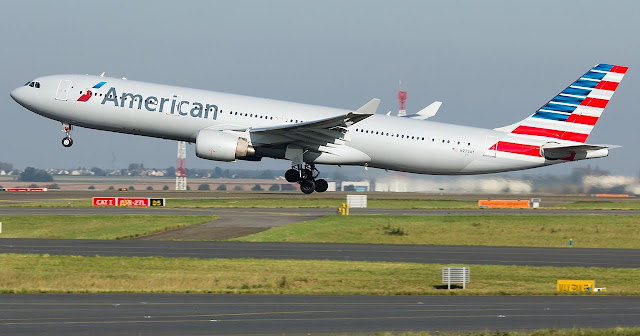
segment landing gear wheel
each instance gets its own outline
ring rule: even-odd
[[[322,179],[319,179],[315,181],[315,191],[318,192],[325,192],[328,188],[328,184],[326,180]]]
[[[62,145],[65,147],[71,147],[73,143],[73,142],[72,138],[68,137],[64,137],[62,140]]]
[[[300,178],[304,180],[309,180],[313,179],[313,174],[312,170],[308,169],[302,169],[300,174]]]
[[[285,172],[285,179],[289,182],[297,182],[299,179],[299,174],[297,170],[293,169],[290,169]]]
[[[300,189],[303,193],[308,194],[309,194],[313,193],[316,187],[315,183],[313,181],[309,180],[303,180],[299,182],[300,184]]]

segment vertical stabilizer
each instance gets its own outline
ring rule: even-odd
[[[548,102],[532,115],[521,122],[505,127],[495,129],[509,133],[516,138],[542,140],[561,140],[578,143],[584,143],[598,120],[626,72],[628,67],[604,64],[598,64]]]

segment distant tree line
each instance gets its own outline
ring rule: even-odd
[[[43,170],[32,167],[27,167],[23,172],[19,174],[18,181],[29,182],[49,182],[53,181],[53,177],[50,174]]]

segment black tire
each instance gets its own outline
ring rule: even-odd
[[[300,175],[301,179],[306,180],[312,180],[313,178],[313,172],[309,169],[303,169]]]
[[[71,147],[73,145],[73,141],[72,138],[68,137],[66,137],[62,139],[62,145],[65,147]]]
[[[326,180],[322,179],[319,179],[315,181],[315,191],[318,192],[325,192],[328,188],[328,184]]]
[[[285,172],[285,179],[289,182],[296,182],[300,179],[298,171],[294,169],[290,169]]]
[[[300,189],[303,193],[308,194],[310,194],[314,192],[316,186],[314,182],[310,180],[303,180],[299,182],[300,184]]]

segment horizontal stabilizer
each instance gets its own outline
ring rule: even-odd
[[[618,148],[622,146],[612,145],[592,145],[588,144],[576,145],[571,145],[567,146],[556,143],[547,143],[541,147],[541,153],[543,157],[549,160],[570,160],[572,161],[586,159],[604,157],[608,156],[609,149]]]

